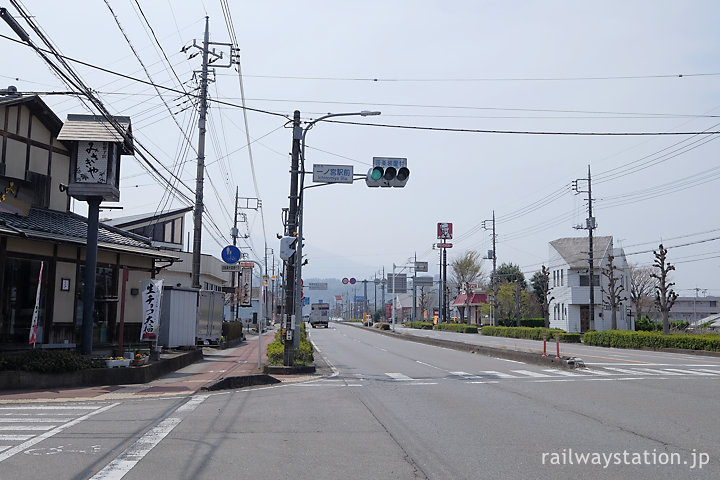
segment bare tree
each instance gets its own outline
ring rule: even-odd
[[[603,267],[601,271],[608,281],[608,285],[607,289],[601,286],[601,289],[606,299],[611,311],[611,330],[617,330],[617,311],[623,299],[622,293],[624,290],[624,286],[620,283],[620,279],[616,276],[617,268],[614,264],[614,255],[609,254],[607,267]]]
[[[643,267],[636,265],[630,265],[630,299],[635,308],[636,316],[636,320],[643,319],[643,312],[649,312],[653,300],[652,295],[657,282],[653,275],[652,267]]]
[[[658,280],[655,286],[655,303],[662,315],[663,327],[663,332],[665,335],[669,334],[669,313],[678,296],[672,288],[675,284],[669,281],[668,274],[676,268],[669,263],[666,263],[667,249],[660,243],[658,251],[653,251],[655,258],[653,265],[657,270],[657,273],[651,273],[652,277]]]
[[[464,310],[462,314],[463,323],[466,311],[469,319],[470,297],[472,293],[472,285],[481,282],[485,275],[482,268],[482,257],[478,252],[470,250],[464,253],[461,257],[453,260],[451,264],[452,273],[451,282],[458,295],[463,291],[466,293],[466,300]]]
[[[549,305],[556,297],[549,297],[551,289],[549,279],[550,271],[546,266],[542,265],[541,270],[535,273],[531,279],[531,283],[535,297],[540,304],[544,321],[545,327],[549,328],[550,315],[549,314]]]

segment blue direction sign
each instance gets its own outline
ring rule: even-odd
[[[241,258],[241,253],[238,247],[231,245],[227,245],[229,246],[224,247],[222,251],[221,256],[224,261],[229,264],[234,264],[238,262]]]

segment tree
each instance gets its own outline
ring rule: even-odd
[[[533,292],[536,299],[542,310],[542,314],[545,323],[545,327],[549,329],[549,321],[550,317],[549,312],[549,305],[555,297],[548,298],[552,289],[550,286],[549,278],[550,272],[548,268],[542,265],[541,270],[535,273],[531,279],[531,284],[533,288]]]
[[[430,291],[426,291],[424,286],[420,288],[418,299],[418,305],[423,316],[425,312],[429,312],[432,306],[434,306],[437,302],[434,294]]]
[[[656,282],[652,275],[652,267],[642,267],[635,265],[630,265],[630,300],[634,306],[636,314],[636,321],[640,320],[644,317],[643,313],[650,310],[653,300],[652,296]]]
[[[468,250],[459,258],[454,259],[451,264],[452,273],[451,282],[458,295],[464,290],[466,294],[466,303],[465,308],[462,314],[462,319],[464,322],[465,312],[469,312],[470,296],[472,292],[471,284],[481,283],[485,275],[483,271],[482,258],[480,254],[476,251]]]
[[[496,268],[496,275],[499,285],[506,283],[519,283],[524,291],[527,287],[527,283],[523,274],[518,265],[504,263]]]
[[[601,270],[602,275],[606,277],[608,285],[607,289],[601,285],[601,289],[606,299],[611,311],[611,330],[617,330],[617,311],[624,297],[622,293],[624,290],[624,286],[620,283],[620,279],[616,276],[617,268],[614,264],[614,255],[609,254],[607,267],[603,267]]]
[[[678,296],[672,288],[675,284],[669,281],[668,274],[676,268],[669,263],[666,263],[667,251],[660,243],[658,251],[653,251],[655,258],[653,266],[658,270],[650,275],[658,281],[655,287],[655,303],[662,315],[663,331],[665,335],[669,334],[669,313]]]
[[[505,283],[498,289],[498,304],[497,317],[507,324],[514,321],[516,324],[518,318],[524,317],[527,309],[527,304],[531,294],[522,288],[518,288],[518,283]]]

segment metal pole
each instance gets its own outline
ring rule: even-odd
[[[83,312],[82,337],[82,353],[85,355],[92,355],[94,314],[94,307],[96,280],[99,213],[99,206],[102,200],[102,197],[91,197],[87,199],[88,205],[87,237],[86,248],[86,256],[84,278]]]
[[[589,298],[590,326],[591,331],[595,329],[595,319],[594,296],[594,283],[593,279],[594,273],[593,246],[593,239],[594,219],[592,215],[591,175],[590,172],[590,167],[588,164],[588,226],[587,224],[589,235],[589,278],[590,294]]]
[[[193,217],[193,225],[194,223],[193,236],[192,284],[193,288],[200,288],[201,241],[202,230],[203,200],[203,193],[205,149],[206,120],[207,110],[208,60],[209,28],[209,17],[206,17],[206,21],[203,44],[203,60],[201,78],[200,113],[198,123],[199,134],[198,141],[198,149],[196,183],[196,194]]]

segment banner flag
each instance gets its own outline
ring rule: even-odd
[[[142,299],[143,317],[140,340],[143,341],[156,341],[159,328],[160,309],[160,305],[162,294],[162,288],[163,280],[145,280],[142,284]]]
[[[40,271],[39,276],[37,289],[36,294],[36,300],[34,309],[32,319],[29,336],[29,344],[33,344],[33,347],[37,340],[38,317],[39,315],[39,306],[41,290],[42,277],[44,262],[41,261]]]

